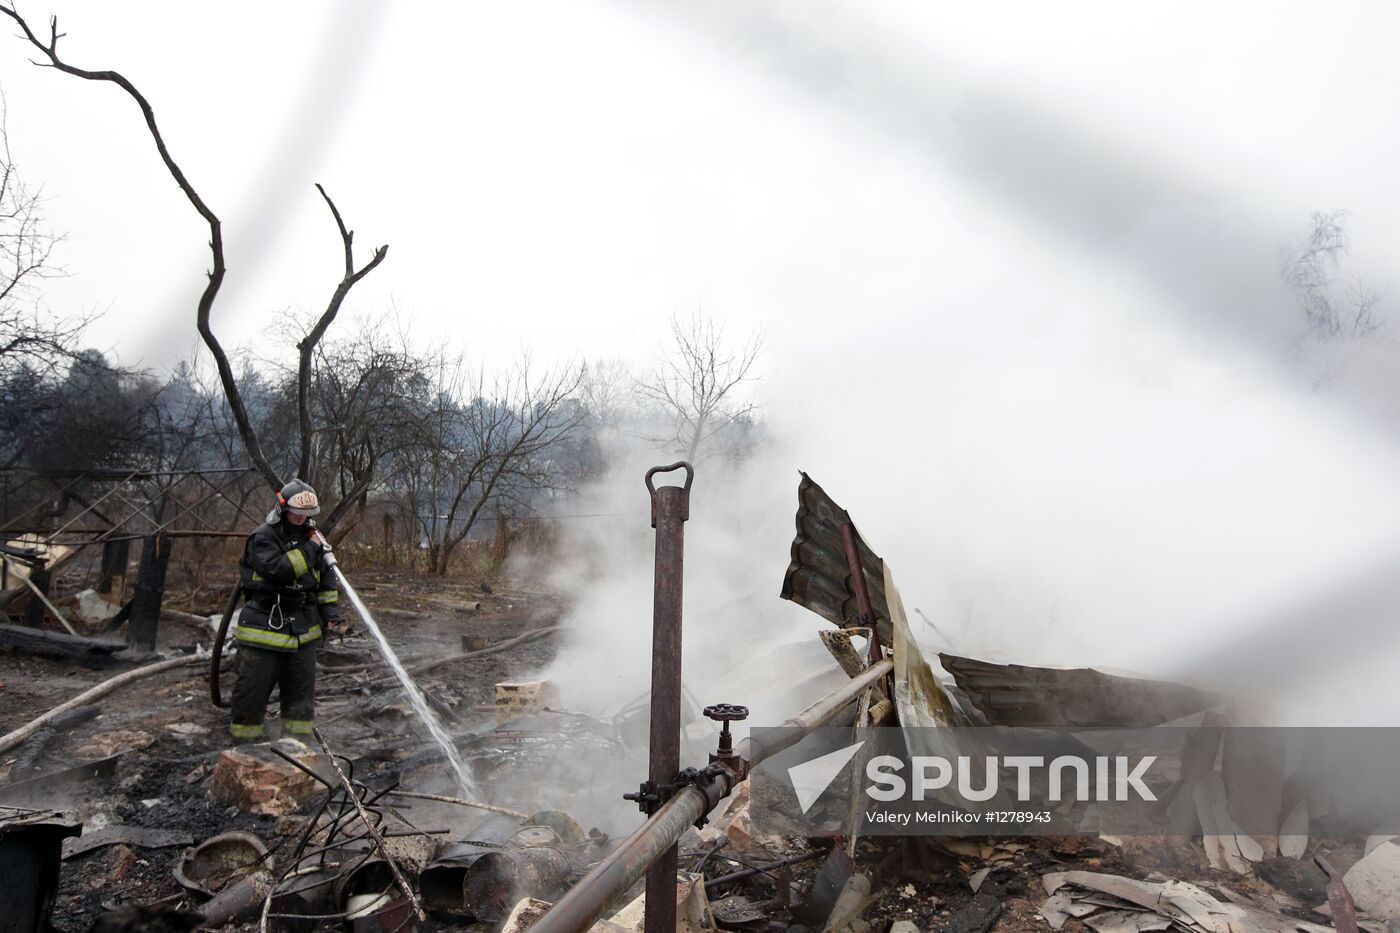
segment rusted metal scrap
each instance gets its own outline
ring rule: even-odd
[[[849,514],[806,474],[802,473],[798,491],[799,505],[796,518],[797,533],[791,548],[791,562],[785,575],[780,596],[803,606],[843,628],[870,625],[869,621],[862,621],[862,602],[868,601],[868,614],[873,616],[876,637],[881,644],[890,645],[893,638],[885,589],[884,563],[862,539]],[[847,550],[849,538],[858,554],[861,571],[859,578],[853,573]]]
[[[1339,933],[1357,933],[1358,927],[1355,903],[1343,880],[1343,876],[1322,855],[1316,855],[1315,861],[1328,877],[1327,892],[1329,905],[1335,929]]]
[[[174,869],[175,879],[187,889],[209,896],[217,894],[230,880],[259,866],[267,857],[268,849],[261,839],[250,833],[233,831],[215,835],[183,853]]]
[[[124,845],[142,848],[161,848],[188,845],[193,841],[190,833],[178,830],[127,825],[108,826],[91,833],[85,833],[80,837],[66,840],[63,845],[62,858],[67,860],[110,845]]]
[[[1010,664],[999,664],[943,653],[938,656],[960,690],[987,724],[1001,726],[1150,727],[1208,709],[1224,702],[1224,697],[1195,687],[1170,682],[1113,675],[1089,668],[1059,669]]]

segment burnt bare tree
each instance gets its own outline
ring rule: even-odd
[[[600,476],[610,461],[628,439],[639,435],[644,413],[636,388],[636,380],[626,363],[616,357],[588,361],[584,367],[577,395],[583,409],[577,468],[581,476]]]
[[[423,359],[411,350],[403,333],[391,333],[382,322],[363,324],[353,336],[319,345],[311,388],[307,394],[318,425],[308,446],[316,452],[305,475],[319,489],[336,493],[337,504],[328,518],[342,537],[363,519],[371,490],[384,481],[401,453],[418,438],[414,419],[425,410],[428,380]]]
[[[1295,247],[1286,252],[1281,261],[1281,274],[1286,285],[1293,291],[1310,333],[1324,340],[1344,336],[1363,337],[1375,331],[1380,325],[1379,312],[1383,294],[1357,275],[1343,277],[1341,268],[1352,244],[1345,225],[1347,211],[1311,214],[1304,233]]]
[[[147,99],[126,77],[113,70],[94,71],[77,68],[60,59],[57,45],[64,34],[58,31],[57,18],[51,17],[47,41],[39,37],[13,6],[0,5],[0,11],[15,21],[31,44],[42,53],[45,60],[34,63],[86,80],[116,84],[137,104],[164,166],[209,229],[211,264],[196,310],[196,328],[214,359],[220,382],[250,460],[271,488],[279,488],[283,481],[265,453],[243,399],[229,358],[209,324],[212,308],[226,273],[221,222],[211,208],[206,204],[172,156]],[[300,473],[309,470],[311,428],[309,410],[310,372],[315,348],[335,318],[351,288],[384,260],[388,246],[377,247],[368,263],[356,268],[353,249],[353,232],[347,228],[334,202],[318,183],[317,188],[329,208],[336,223],[343,245],[344,271],[324,311],[298,345],[298,408],[301,446],[296,460]]]
[[[24,366],[39,374],[54,369],[61,361],[72,359],[74,341],[88,321],[84,319],[67,319],[56,316],[43,307],[38,287],[40,281],[64,274],[54,261],[54,251],[63,238],[50,229],[43,216],[41,191],[26,184],[11,154],[4,100],[0,95],[0,375],[9,376]]]
[[[670,319],[670,340],[662,346],[657,368],[645,379],[636,383],[640,396],[659,407],[670,424],[666,434],[648,436],[650,440],[694,463],[720,450],[727,459],[737,459],[747,453],[756,406],[743,392],[746,383],[756,381],[755,366],[764,349],[762,335],[756,330],[739,346],[726,341],[723,327],[698,312],[686,318],[676,315]]]
[[[489,381],[483,372],[470,372],[457,360],[440,357],[435,363],[430,408],[419,418],[417,442],[403,452],[393,483],[427,540],[430,570],[445,574],[454,551],[486,517],[519,517],[532,511],[537,494],[563,486],[569,479],[554,457],[582,423],[582,408],[573,397],[581,379],[581,368],[569,364],[543,372],[534,371],[527,356],[508,374]]]

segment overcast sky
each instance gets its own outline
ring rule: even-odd
[[[151,100],[175,157],[225,225],[229,273],[214,321],[228,345],[262,341],[281,313],[323,305],[340,273],[339,240],[312,183],[323,182],[356,232],[361,257],[388,242],[389,259],[352,294],[350,310],[402,309],[425,340],[445,340],[482,359],[502,359],[528,344],[539,356],[619,356],[644,365],[672,313],[703,309],[741,336],[760,324],[770,338],[758,395],[777,434],[773,511],[789,523],[797,468],[807,469],[852,511],[916,605],[986,634],[984,647],[1044,660],[1164,667],[1182,646],[1400,549],[1393,330],[1347,351],[1343,387],[1314,391],[1296,311],[1277,285],[1277,252],[1315,211],[1350,210],[1351,268],[1387,285],[1400,226],[1397,10],[1392,4],[1091,4],[761,3],[392,4],[354,1],[331,4],[24,3],[32,23],[58,11],[69,63],[124,72]],[[127,362],[160,368],[194,349],[193,308],[208,257],[202,224],[162,169],[133,104],[118,90],[32,67],[20,40],[0,44],[12,152],[30,181],[44,184],[69,276],[46,298],[55,312],[102,312],[89,337]],[[787,556],[780,551],[763,570],[776,584]]]

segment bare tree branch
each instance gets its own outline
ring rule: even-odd
[[[17,23],[30,43],[43,53],[48,63],[35,62],[83,79],[116,84],[137,103],[165,167],[194,208],[209,226],[212,265],[197,305],[196,324],[200,336],[214,358],[222,387],[249,458],[270,487],[277,489],[282,481],[263,451],[226,352],[214,334],[210,322],[212,307],[226,274],[221,221],[199,195],[171,154],[147,98],[126,78],[116,71],[89,71],[69,65],[58,56],[57,47],[60,37],[56,17],[51,18],[48,42],[40,39],[13,6],[0,5],[0,11]],[[348,230],[338,209],[320,184],[316,186],[330,209],[341,237],[344,253],[344,272],[325,310],[310,331],[298,344],[299,358],[297,387],[300,440],[298,475],[308,474],[312,455],[312,433],[309,398],[311,364],[315,348],[335,318],[347,294],[354,285],[382,262],[387,253],[387,245],[377,248],[368,264],[357,270],[354,265],[352,232]]]
[[[737,397],[744,383],[756,380],[752,372],[764,348],[762,336],[756,330],[743,345],[733,349],[725,342],[723,328],[697,312],[688,319],[672,316],[670,344],[663,347],[656,370],[644,381],[636,383],[639,395],[662,408],[672,422],[670,436],[647,438],[663,445],[693,463],[705,456],[710,443],[722,434],[750,422],[757,406]],[[732,458],[746,453],[746,444],[737,440],[728,454]]]
[[[127,78],[115,71],[91,71],[77,68],[62,61],[57,52],[58,40],[64,36],[58,32],[56,16],[51,18],[48,44],[40,39],[13,6],[0,6],[0,12],[16,21],[32,45],[44,53],[50,67],[82,79],[116,84],[137,103],[161,158],[170,174],[195,209],[209,226],[212,267],[207,274],[208,280],[198,302],[196,320],[198,331],[215,359],[220,379],[250,458],[269,485],[276,489],[280,484],[276,472],[263,453],[241,397],[228,358],[210,326],[210,313],[226,271],[220,221],[195,190],[171,155],[156,122],[152,107],[144,96]]]
[[[342,239],[344,254],[344,272],[325,310],[310,331],[297,345],[299,353],[298,380],[298,410],[300,430],[300,450],[297,475],[305,478],[310,475],[312,452],[312,427],[310,407],[311,373],[313,355],[317,345],[337,315],[346,296],[356,283],[380,264],[387,254],[388,245],[380,246],[366,265],[358,271],[354,268],[353,245],[353,232],[348,230],[335,204],[319,182],[316,186],[331,211]]]

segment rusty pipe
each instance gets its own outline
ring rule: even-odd
[[[579,933],[589,928],[638,880],[651,864],[672,848],[687,829],[716,806],[741,780],[727,772],[705,783],[685,787],[662,806],[570,890],[532,927],[532,933]],[[785,734],[763,745],[748,738],[739,746],[749,768],[792,745],[858,698],[864,690],[891,671],[894,663],[887,658],[781,724]],[[668,901],[674,906],[674,879],[668,892]]]
[[[854,526],[847,515],[847,519],[841,526],[844,552],[846,556],[854,595],[857,603],[858,622],[870,628],[869,663],[876,663],[881,657],[880,644],[877,622],[869,595],[859,551],[858,537]]]
[[[199,911],[203,917],[200,929],[216,929],[229,923],[249,920],[253,918],[275,885],[273,873],[267,869],[257,869],[224,889],[217,895],[202,905]]]
[[[884,659],[871,666],[837,690],[818,700],[802,711],[781,723],[766,743],[757,740],[750,736],[740,744],[739,752],[750,768],[800,741],[814,729],[831,720],[837,713],[859,697],[867,688],[877,683],[894,668],[892,659]]]
[[[578,933],[589,928],[657,862],[668,852],[672,851],[685,831],[718,804],[739,780],[727,772],[703,784],[686,786],[658,808],[641,827],[625,840],[561,898],[531,929],[540,933]],[[675,907],[675,877],[673,873],[663,900]],[[648,908],[654,903],[648,898]]]
[[[675,781],[679,770],[682,687],[682,609],[684,562],[684,526],[689,517],[689,491],[695,475],[691,465],[683,461],[648,471],[644,480],[651,499],[651,523],[655,531],[654,591],[648,783],[660,794],[659,788]],[[647,907],[644,918],[644,933],[674,933],[676,922],[673,891],[678,863],[678,850],[674,844],[657,858],[646,876]],[[658,473],[684,469],[686,474],[685,486],[653,486],[653,477]]]

